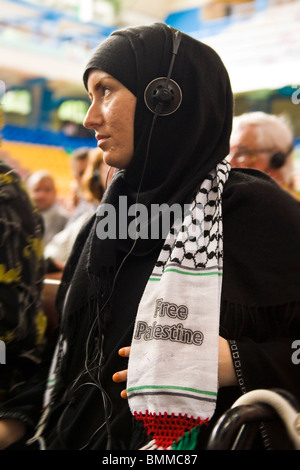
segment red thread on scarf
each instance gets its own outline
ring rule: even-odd
[[[155,441],[157,446],[166,449],[176,442],[193,428],[207,423],[209,419],[202,420],[199,418],[195,419],[186,415],[169,415],[166,413],[157,415],[156,413],[149,413],[147,409],[145,415],[135,412],[134,414],[137,421],[142,421],[148,435],[150,435]]]

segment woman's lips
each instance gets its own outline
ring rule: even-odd
[[[101,147],[101,145],[110,137],[106,135],[96,135],[97,142],[97,146],[100,147]]]

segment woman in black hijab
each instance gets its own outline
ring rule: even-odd
[[[223,270],[222,291],[212,291],[221,302],[207,303],[216,314],[211,320],[218,328],[220,346],[219,359],[212,364],[219,369],[217,392],[211,392],[214,400],[210,426],[201,426],[202,421],[209,420],[198,416],[192,418],[197,431],[194,448],[205,448],[207,436],[217,417],[229,407],[239,395],[251,389],[280,387],[299,395],[299,374],[291,360],[291,344],[299,336],[300,290],[300,204],[284,192],[268,176],[256,171],[231,170],[225,160],[228,153],[232,119],[232,94],[226,70],[214,50],[184,34],[174,31],[162,23],[115,32],[98,48],[85,69],[84,82],[92,100],[84,125],[94,129],[106,163],[117,168],[95,216],[90,220],[79,235],[64,272],[57,303],[62,315],[59,340],[49,379],[56,385],[47,389],[43,406],[46,408],[33,442],[40,442],[47,449],[112,449],[113,450],[140,448],[153,436],[142,412],[128,406],[128,402],[119,397],[124,385],[113,383],[112,374],[127,367],[127,360],[117,355],[121,347],[131,345],[139,306],[142,302],[150,279],[163,279],[162,271],[192,272],[199,279],[214,268],[220,279]],[[148,220],[142,222],[149,230],[157,220],[150,217],[153,204],[166,204],[168,208],[177,203],[182,209],[203,197],[204,225],[203,245],[197,244],[197,257],[177,238],[170,244],[166,235],[133,239],[127,236],[112,237],[110,219],[105,219],[105,210],[114,207],[116,227],[113,228],[120,234],[125,200],[127,209],[137,203],[148,209]],[[141,342],[143,347],[149,344],[174,344],[179,351],[183,333],[192,332],[194,346],[206,343],[207,330],[184,328],[188,313],[187,307],[171,302],[157,313],[182,320],[168,329],[161,327],[169,341],[152,341],[159,338],[155,321]],[[200,312],[207,299],[197,296],[203,288],[183,288],[177,290],[194,299]],[[192,373],[177,359],[177,377],[182,375],[186,381]],[[114,99],[125,105],[108,114]],[[229,361],[221,358],[223,349],[231,356]],[[184,250],[181,257],[175,256],[173,248]],[[101,231],[108,220],[107,239]],[[218,208],[217,217],[211,215],[210,208]],[[195,371],[201,367],[196,356],[194,361]],[[116,134],[114,124],[121,121],[122,125]],[[184,432],[191,430],[190,423],[184,423]],[[137,213],[127,220],[127,229]],[[22,416],[32,416],[29,407]],[[197,222],[192,209],[191,222]],[[148,322],[137,322],[136,328]],[[143,369],[153,369],[143,363]],[[143,394],[145,402],[150,394]]]

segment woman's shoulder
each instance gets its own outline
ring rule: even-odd
[[[294,213],[300,211],[300,202],[286,190],[281,187],[275,180],[265,173],[255,169],[232,168],[227,182],[224,188],[224,205],[227,206],[231,205],[245,207],[249,204],[253,208],[258,206],[269,210],[276,209],[276,211],[281,210]]]
[[[272,179],[268,175],[256,170],[237,169],[233,168],[224,189],[223,196],[223,212],[224,234],[227,239],[234,240],[239,244],[244,243],[248,240],[248,244],[255,242],[253,249],[259,245],[265,250],[267,242],[269,247],[275,249],[277,243],[281,244],[284,241],[291,246],[299,253],[300,243],[300,201],[295,198],[282,188]]]
[[[227,299],[233,299],[237,302],[247,305],[280,305],[294,301],[299,302],[300,260],[300,203],[267,175],[257,170],[239,170],[232,168],[223,193],[224,260],[224,291]]]
[[[244,168],[236,168],[232,167],[230,172],[228,180],[226,186],[226,190],[231,190],[233,191],[237,189],[244,191],[251,191],[259,189],[264,191],[267,190],[274,190],[281,189],[277,182],[267,174],[261,171],[256,169]]]

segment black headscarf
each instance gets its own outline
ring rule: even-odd
[[[182,104],[173,115],[159,117],[155,124],[150,144],[149,157],[142,184],[139,200],[147,204],[154,202],[161,203],[185,202],[195,190],[209,171],[228,154],[232,119],[232,94],[228,74],[218,55],[209,47],[182,33],[182,37],[171,78],[179,84],[183,94]],[[146,106],[144,100],[144,92],[149,82],[158,77],[167,76],[172,56],[172,29],[164,24],[157,23],[149,26],[137,27],[116,32],[98,48],[86,68],[84,79],[86,86],[90,70],[96,68],[112,75],[127,87],[137,98],[134,133],[135,137],[135,150],[133,160],[124,175],[125,186],[134,193],[138,188],[142,174],[153,115]]]
[[[171,76],[182,89],[182,104],[174,114],[167,116],[158,116],[153,125],[154,115],[147,107],[144,100],[144,92],[149,82],[158,77],[167,76],[172,56],[173,44],[171,28],[164,24],[157,24],[131,28],[115,32],[99,46],[88,63],[83,77],[86,88],[90,71],[96,69],[109,73],[127,87],[137,97],[134,128],[134,156],[127,170],[116,171],[105,193],[96,215],[89,222],[79,235],[64,272],[59,298],[64,300],[64,318],[69,318],[67,330],[71,328],[73,313],[93,299],[102,301],[112,294],[116,271],[121,261],[129,253],[140,258],[153,252],[159,253],[163,240],[138,240],[132,252],[133,239],[122,240],[98,239],[97,232],[101,209],[105,203],[113,205],[118,212],[119,196],[127,196],[128,208],[137,201],[149,207],[153,204],[187,204],[206,176],[228,154],[232,120],[233,97],[227,72],[219,57],[211,48],[183,33]],[[107,318],[100,304],[101,321]],[[148,145],[149,152],[145,169],[144,168]],[[94,303],[87,310],[94,311]],[[153,131],[150,139],[152,124]]]
[[[171,116],[159,116],[155,122],[149,148],[149,155],[138,201],[148,206],[153,203],[182,204],[187,203],[204,178],[228,153],[231,129],[233,101],[228,74],[218,55],[209,47],[183,33],[171,78],[181,86],[183,99],[180,108]],[[281,277],[276,270],[266,268],[265,260],[270,243],[262,240],[263,246],[257,250],[257,257],[249,256],[249,243],[244,242],[245,238],[240,236],[241,227],[246,227],[249,240],[258,242],[257,231],[261,229],[270,232],[275,245],[273,251],[289,261],[289,270],[294,273],[299,264],[297,246],[291,242],[282,247],[282,241],[276,236],[282,226],[282,222],[271,208],[265,211],[265,204],[272,196],[272,207],[281,208],[288,204],[288,209],[281,212],[294,214],[299,211],[299,204],[289,198],[271,179],[260,172],[251,172],[240,169],[239,174],[246,174],[238,183],[233,175],[230,180],[235,181],[234,188],[228,183],[224,189],[224,245],[224,262],[226,266],[226,291],[232,300],[239,298],[241,303],[253,302],[251,291],[244,294],[246,287],[236,289],[236,276],[233,270],[245,265],[253,274],[253,279],[258,279],[258,271],[262,280],[258,284],[264,286],[260,295],[256,297],[255,304],[285,303],[289,299],[298,300],[298,285],[290,282],[285,289],[274,290],[274,285],[280,284]],[[95,52],[84,71],[84,82],[86,86],[90,70],[97,68],[111,74],[127,86],[137,97],[134,134],[135,146],[133,159],[126,170],[117,171],[104,195],[102,203],[110,203],[117,208],[119,195],[128,196],[128,206],[135,201],[143,170],[153,115],[144,102],[144,90],[151,80],[168,74],[172,52],[172,29],[161,23],[114,32]],[[71,310],[85,303],[92,285],[90,277],[83,281],[83,272],[88,272],[96,283],[96,290],[102,288],[108,292],[112,291],[110,279],[114,278],[118,253],[122,252],[124,257],[131,249],[133,241],[99,240],[96,234],[96,229],[99,219],[95,216],[78,239],[77,244],[69,261],[66,271],[85,287],[79,290],[74,282],[68,304]],[[144,256],[162,245],[161,240],[138,240],[133,256]],[[296,241],[299,227],[294,229]],[[111,277],[103,272],[111,272]],[[229,213],[232,219],[228,224]]]
[[[154,124],[154,115],[147,107],[144,100],[144,93],[147,86],[154,78],[167,76],[172,57],[174,31],[165,24],[157,23],[152,25],[131,28],[114,32],[105,42],[100,45],[87,65],[83,78],[86,88],[90,71],[94,69],[98,69],[110,74],[130,90],[137,98],[134,129],[134,156],[128,168],[124,171],[118,172],[103,202],[117,203],[116,196],[122,193],[128,197],[128,207],[136,202],[138,193],[138,202],[150,208],[150,204],[187,204],[205,176],[228,154],[232,119],[233,98],[227,72],[220,58],[212,49],[187,35],[183,34],[174,65],[171,78],[179,84],[182,92],[182,104],[174,114],[167,116],[159,116]],[[157,247],[157,242],[152,240],[143,241],[139,240],[135,248],[135,253],[142,255]],[[122,242],[121,248],[125,253],[130,249],[131,243]],[[93,248],[103,254],[103,247],[99,248]],[[153,131],[150,138],[152,124]]]

